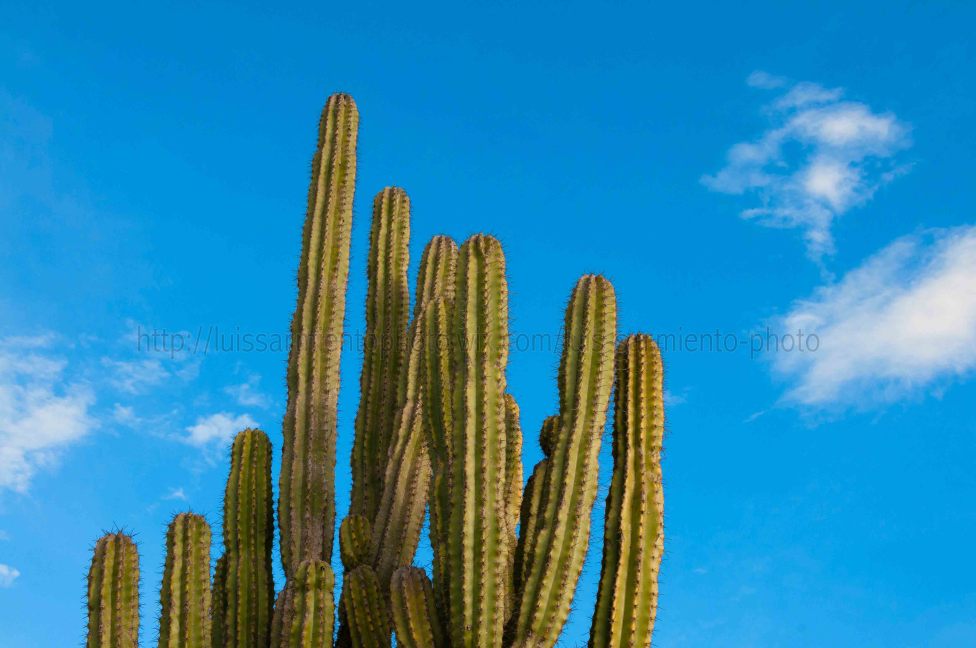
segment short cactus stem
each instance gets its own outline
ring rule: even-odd
[[[614,471],[607,500],[601,577],[589,645],[593,648],[610,648],[618,646],[648,647],[651,641],[657,606],[657,580],[663,549],[663,497],[661,463],[664,425],[663,373],[660,353],[654,341],[647,335],[633,335],[620,344],[617,351],[613,443]]]
[[[331,568],[326,562],[314,560],[301,563],[278,598],[275,611],[271,648],[330,648],[333,644],[333,635],[335,619],[334,592],[335,579]]]
[[[431,583],[424,570],[414,567],[401,567],[394,572],[391,581],[391,610],[398,646],[405,648],[446,648],[447,644],[442,632],[441,625]]]
[[[139,560],[137,548],[132,538],[124,533],[119,532],[105,535],[97,541],[88,577],[88,588],[87,601],[88,613],[87,648],[137,648],[139,628]]]
[[[225,643],[230,648],[263,648],[268,645],[274,596],[271,556],[273,533],[273,517],[271,483],[271,444],[266,434],[260,430],[249,429],[237,434],[232,447],[231,468],[225,493],[223,534],[226,562]]]
[[[335,520],[335,454],[340,358],[348,272],[353,200],[355,184],[358,111],[351,97],[343,93],[330,97],[322,113],[316,150],[313,161],[298,277],[298,300],[291,327],[291,339],[287,375],[288,400],[283,425],[283,443],[278,514],[282,563],[287,576],[304,559],[331,560]]]
[[[345,575],[342,603],[351,638],[351,645],[357,648],[389,648],[391,631],[389,611],[374,570],[368,566],[360,566]]]
[[[613,287],[601,276],[588,275],[581,278],[574,289],[566,314],[563,352],[559,372],[560,416],[551,454],[546,460],[545,477],[542,483],[545,500],[536,523],[536,539],[528,538],[525,560],[527,565],[519,594],[519,599],[508,630],[512,647],[519,648],[555,645],[567,617],[587,549],[591,513],[598,485],[598,456],[613,379],[613,349],[616,333],[616,308]]]
[[[340,526],[339,536],[340,544],[340,555],[345,570],[350,571],[363,564],[368,564],[370,560],[371,535],[371,523],[365,516],[353,514],[346,517]]]
[[[211,531],[203,516],[190,513],[181,513],[176,516],[169,526],[166,541],[166,554],[160,599],[161,609],[158,646],[162,648],[209,648],[211,644],[211,616],[210,559]]]
[[[211,624],[212,648],[226,648],[226,613],[227,593],[226,589],[227,573],[227,557],[223,555],[216,561],[211,591]]]

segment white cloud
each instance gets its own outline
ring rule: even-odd
[[[68,381],[64,376],[66,362],[52,354],[49,348],[54,338],[47,337],[0,339],[0,488],[26,493],[37,470],[55,464],[65,448],[86,436],[96,425],[89,411],[94,402],[93,392],[86,383]]]
[[[774,370],[795,382],[785,398],[804,405],[855,404],[868,405],[893,401],[971,372],[976,366],[976,225],[906,237],[893,242],[835,283],[819,288],[810,299],[798,301],[777,325],[785,332],[803,331],[804,335],[816,334],[819,345],[815,351],[781,351],[775,355]]]
[[[173,488],[161,499],[168,500],[174,500],[187,501],[188,499],[183,488],[179,487],[180,488]]]
[[[743,210],[742,215],[768,227],[804,229],[809,256],[816,259],[834,251],[830,228],[836,218],[869,200],[878,189],[898,175],[906,167],[895,164],[895,155],[910,145],[908,126],[891,113],[877,113],[864,103],[844,100],[842,88],[826,88],[814,83],[791,83],[763,72],[754,72],[746,81],[752,87],[781,90],[782,94],[766,107],[765,113],[771,121],[769,128],[756,139],[735,144],[728,152],[726,166],[716,174],[703,176],[702,181],[711,190],[732,194],[755,194],[761,205]]]
[[[204,417],[199,417],[194,424],[186,428],[187,435],[181,440],[191,445],[199,447],[205,447],[215,445],[222,447],[228,444],[238,432],[246,428],[254,428],[258,426],[254,419],[247,414],[243,414],[235,416],[226,412],[220,412]]]
[[[255,374],[248,377],[247,382],[237,385],[225,387],[224,391],[236,399],[241,406],[267,408],[270,403],[270,399],[258,389],[260,382],[260,376]]]
[[[8,588],[12,587],[17,578],[20,576],[20,571],[5,564],[0,563],[0,588]]]
[[[143,393],[146,389],[159,384],[169,377],[170,373],[159,360],[153,359],[130,361],[123,361],[106,358],[102,358],[102,365],[111,372],[108,377],[109,382],[118,390],[131,394]]]

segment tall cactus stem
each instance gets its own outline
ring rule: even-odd
[[[598,456],[613,379],[614,346],[616,331],[616,309],[613,287],[601,276],[585,275],[576,285],[566,313],[564,344],[559,373],[560,418],[551,456],[547,458],[543,487],[546,499],[537,524],[537,539],[532,545],[531,555],[526,556],[528,567],[519,596],[517,612],[512,616],[509,634],[513,648],[554,646],[568,615],[587,549],[591,513],[598,485]]]
[[[139,560],[137,548],[132,538],[124,533],[119,532],[105,535],[96,542],[88,578],[87,606],[88,610],[87,648],[137,648],[139,625]]]
[[[386,187],[374,198],[367,271],[366,326],[359,409],[355,421],[355,436],[352,454],[352,485],[350,511],[374,519],[378,508],[383,486],[384,471],[396,421],[398,392],[406,358],[409,289],[407,276],[409,256],[410,214],[410,201],[405,191],[396,187]]]
[[[607,499],[601,576],[589,644],[590,648],[609,648],[619,646],[649,647],[651,641],[657,606],[657,580],[664,544],[661,456],[664,430],[663,373],[660,353],[654,341],[648,335],[633,335],[622,342],[617,349],[613,444],[614,471]]]
[[[275,620],[271,648],[332,648],[333,636],[335,620],[334,589],[335,580],[331,566],[321,560],[310,560],[301,563],[279,596],[275,611]]]
[[[211,598],[211,616],[212,648],[226,648],[226,616],[227,594],[226,588],[227,576],[227,562],[226,555],[222,555],[216,562],[214,571]]]
[[[159,648],[203,648],[211,646],[211,616],[210,559],[211,531],[204,517],[190,513],[179,513],[168,526],[166,541],[166,554],[160,599],[161,611],[158,644]]]
[[[368,566],[360,566],[345,575],[343,598],[342,603],[350,631],[351,645],[357,648],[389,648],[390,644],[391,629],[389,611],[386,600],[382,593],[374,570]]]
[[[330,97],[322,113],[316,150],[313,161],[298,277],[298,300],[291,327],[291,344],[287,374],[288,400],[283,427],[283,444],[278,515],[282,563],[287,576],[304,558],[331,561],[335,520],[335,454],[340,357],[348,271],[353,199],[355,182],[358,111],[352,98],[342,93]]]

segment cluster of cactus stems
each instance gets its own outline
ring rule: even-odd
[[[446,236],[435,236],[423,250],[411,310],[409,284],[410,200],[402,188],[386,187],[374,199],[367,268],[366,337],[353,451],[350,508],[338,531],[343,584],[337,601],[331,564],[336,516],[334,479],[340,361],[355,183],[358,110],[349,95],[331,96],[322,114],[309,192],[287,375],[288,398],[284,421],[278,507],[279,547],[286,581],[276,598],[271,568],[274,522],[271,482],[272,445],[264,431],[247,429],[234,439],[223,511],[223,549],[211,579],[210,530],[203,516],[177,514],[167,532],[158,645],[162,648],[388,648],[392,643],[409,648],[539,648],[555,646],[568,616],[588,548],[591,515],[598,489],[598,456],[611,396],[614,392],[613,474],[606,505],[602,569],[589,644],[594,647],[649,646],[656,614],[658,573],[663,549],[663,501],[660,464],[663,434],[662,364],[652,338],[634,334],[618,344],[614,287],[600,275],[583,275],[572,291],[564,320],[564,343],[558,371],[558,410],[542,423],[538,442],[544,454],[523,486],[521,412],[505,381],[508,356],[508,291],[503,248],[492,236],[474,235],[460,246]],[[131,537],[115,532],[98,540],[88,584],[88,648],[125,648],[138,646],[138,554]],[[433,558],[430,572],[412,565],[427,515]]]

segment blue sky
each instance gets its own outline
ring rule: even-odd
[[[318,111],[333,90],[353,93],[362,113],[347,331],[362,332],[370,197],[387,183],[405,187],[412,197],[412,259],[432,235],[489,232],[502,239],[508,259],[512,332],[529,336],[558,333],[563,306],[579,273],[603,272],[616,284],[621,332],[648,331],[663,338],[669,400],[665,466],[667,536],[656,644],[664,648],[807,646],[953,647],[976,644],[975,474],[976,258],[974,7],[965,3],[746,3],[682,6],[498,3],[487,7],[356,3],[354,9],[314,4],[268,9],[256,4],[7,3],[0,13],[0,642],[10,647],[78,645],[84,635],[83,595],[90,548],[102,531],[120,526],[137,534],[143,559],[143,645],[153,645],[165,524],[174,513],[192,507],[218,526],[228,439],[241,425],[258,424],[270,433],[279,457],[286,348],[309,167]],[[516,339],[508,371],[529,439],[555,405],[556,348],[519,349]],[[339,450],[339,508],[344,512],[360,356],[343,355]],[[602,492],[589,557],[562,644],[584,645],[599,568]],[[152,349],[141,332],[176,334],[184,349]],[[271,349],[246,351],[234,342],[263,333]],[[529,440],[523,463],[529,470],[541,453]],[[600,482],[610,480],[605,451]]]

